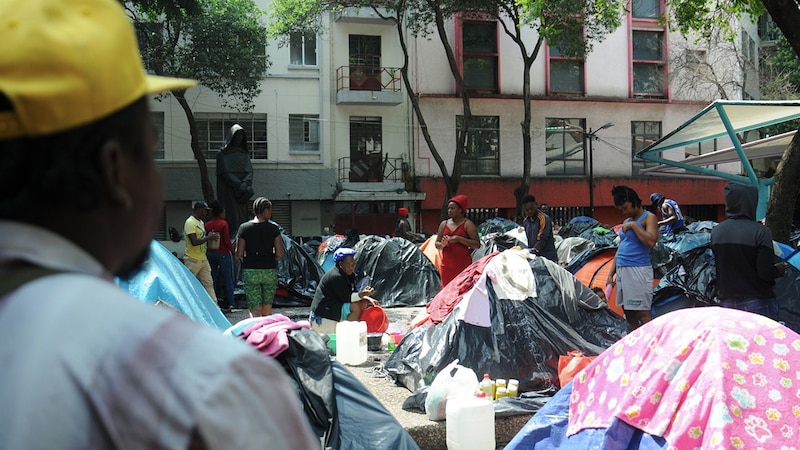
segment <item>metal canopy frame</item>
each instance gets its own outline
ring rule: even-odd
[[[758,189],[759,197],[757,213],[758,218],[764,218],[773,178],[758,178],[749,160],[771,156],[775,156],[776,147],[785,142],[791,142],[791,137],[786,141],[786,134],[764,139],[743,145],[736,134],[800,118],[800,101],[739,101],[717,100],[705,108],[679,127],[636,154],[639,158],[663,165],[656,168],[646,169],[651,172],[673,170],[677,168],[702,175],[717,177],[754,186]],[[709,141],[725,136],[731,140],[733,147],[678,161],[664,159],[661,155],[664,151]],[[704,166],[724,162],[732,162],[738,160],[744,169],[745,176],[721,171]],[[764,146],[772,146],[772,150],[764,151]],[[668,165],[669,169],[661,168]]]

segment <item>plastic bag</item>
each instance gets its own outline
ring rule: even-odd
[[[446,419],[446,403],[449,398],[455,398],[463,396],[473,396],[478,389],[479,383],[477,376],[473,370],[458,364],[458,360],[454,360],[436,375],[429,389],[425,402],[425,408],[428,419],[436,421]]]
[[[573,378],[596,358],[595,356],[586,356],[581,352],[577,350],[569,351],[566,356],[562,355],[559,356],[558,367],[558,375],[561,388],[562,387],[569,383]]]

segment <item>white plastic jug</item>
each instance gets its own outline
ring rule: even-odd
[[[359,365],[366,361],[367,357],[367,326],[366,322],[341,321],[336,324],[336,340],[337,352],[336,359],[344,364],[353,365]]]
[[[493,402],[485,398],[470,397],[449,398],[446,405],[446,443],[448,450],[492,450],[496,449],[495,440],[495,418]]]

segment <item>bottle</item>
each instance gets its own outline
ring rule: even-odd
[[[336,328],[337,352],[337,358],[342,364],[353,365],[359,365],[366,361],[367,357],[367,331],[366,322],[361,321],[357,322],[347,321],[342,321],[337,323]]]
[[[518,397],[519,381],[515,379],[509,379],[508,384],[507,391],[507,395],[510,397]]]
[[[509,397],[516,398],[518,395],[518,388],[516,385],[512,385],[507,388],[507,396]]]
[[[500,388],[506,389],[506,380],[501,378],[497,378],[495,382],[495,393],[494,398],[495,400],[502,397],[499,396],[499,392]]]
[[[507,389],[508,388],[502,387],[498,387],[496,392],[496,396],[495,399],[498,400],[500,399],[508,396]]]
[[[484,392],[480,391],[474,397],[457,397],[453,399],[448,399],[446,406],[446,444],[448,450],[492,450],[496,449],[495,432],[495,418],[494,405],[486,396]]]
[[[489,378],[489,374],[484,374],[483,379],[480,383],[479,387],[480,391],[484,393],[487,399],[493,398],[493,381]]]

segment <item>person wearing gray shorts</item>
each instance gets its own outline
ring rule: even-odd
[[[622,306],[624,311],[650,311],[652,306],[652,300],[653,296],[652,283],[654,278],[652,266],[646,266],[617,267],[616,274],[616,286],[617,284],[616,299],[617,303]]]
[[[659,230],[656,216],[645,209],[637,193],[627,186],[615,186],[611,191],[616,208],[626,217],[619,230],[620,243],[608,275],[607,284],[617,284],[616,300],[622,306],[630,332],[651,320],[653,271],[649,256],[650,249],[657,243]]]

